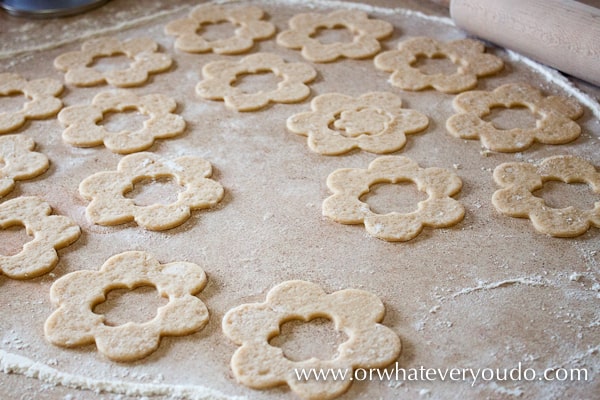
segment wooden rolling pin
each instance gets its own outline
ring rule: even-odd
[[[600,9],[577,1],[569,0],[449,0],[450,13],[457,26],[481,38],[522,54],[530,58],[591,83],[600,86]],[[600,8],[600,0],[584,0],[591,4],[595,1]],[[440,4],[449,2],[437,0]]]

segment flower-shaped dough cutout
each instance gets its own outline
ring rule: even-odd
[[[182,117],[173,113],[177,106],[175,101],[168,97],[161,94],[150,94],[141,97],[127,90],[101,92],[93,98],[92,105],[80,105],[67,107],[60,112],[58,118],[62,125],[66,127],[62,136],[64,141],[74,146],[83,147],[97,146],[103,144],[113,152],[124,154],[145,150],[153,145],[155,139],[171,138],[178,135],[184,131],[186,124]],[[117,112],[125,112],[135,110],[150,118],[144,122],[142,130],[131,130],[111,131],[102,125],[98,125],[108,113]]]
[[[241,7],[231,7],[213,4],[203,4],[193,9],[188,18],[179,19],[166,24],[165,33],[169,35],[176,36],[175,47],[186,52],[199,53],[212,51],[219,54],[235,54],[244,52],[252,48],[254,41],[271,37],[275,32],[275,26],[267,21],[262,21],[264,12],[259,8],[251,6]],[[202,36],[202,28],[207,25],[221,23],[228,22],[234,25],[236,29],[231,37],[209,40]]]
[[[447,93],[457,93],[476,87],[478,77],[494,74],[503,68],[503,61],[498,57],[491,54],[484,53],[485,47],[481,42],[471,39],[464,39],[446,43],[427,37],[416,37],[400,43],[397,50],[386,51],[376,56],[374,61],[376,68],[388,72],[392,72],[390,83],[405,90],[421,90],[431,87],[439,91]],[[426,74],[414,66],[420,56],[430,58],[447,58],[458,68],[454,74]]]
[[[245,385],[259,389],[286,384],[303,399],[331,399],[345,392],[351,385],[351,372],[345,380],[299,380],[294,371],[301,369],[324,369],[331,368],[352,370],[359,367],[368,368],[377,368],[386,366],[398,357],[401,347],[400,339],[393,331],[380,323],[383,319],[385,311],[383,304],[375,295],[365,291],[353,289],[341,290],[327,295],[318,285],[308,282],[296,280],[283,282],[270,290],[264,303],[244,304],[228,311],[223,320],[223,332],[237,344],[242,346],[234,353],[231,362],[231,367],[238,381]],[[343,331],[349,339],[338,347],[338,355],[330,360],[321,360],[315,357],[302,361],[291,361],[285,357],[281,348],[270,345],[269,340],[280,333],[280,325],[291,320],[309,321],[321,317],[331,319],[337,331]]]
[[[526,84],[505,84],[490,92],[486,91],[470,91],[456,96],[453,102],[454,109],[460,113],[451,116],[446,123],[447,130],[454,136],[465,139],[480,139],[483,145],[490,150],[502,152],[518,152],[531,146],[535,141],[545,144],[562,144],[575,140],[580,134],[581,128],[574,120],[581,116],[583,112],[582,108],[574,99],[557,96],[544,96],[539,90]],[[492,122],[486,121],[482,118],[490,113],[493,107],[526,107],[530,112],[539,117],[536,121],[535,127],[529,128],[515,128],[508,130],[497,129]]]
[[[212,173],[212,168],[209,162],[197,157],[185,156],[174,160],[166,159],[152,153],[145,152],[125,156],[119,163],[116,171],[102,171],[87,178],[79,185],[79,192],[85,198],[91,201],[86,210],[86,215],[93,223],[101,225],[117,225],[132,221],[149,230],[166,230],[182,224],[191,216],[191,210],[208,208],[219,202],[224,194],[223,187],[216,181],[208,179]],[[125,194],[133,189],[135,183],[148,179],[158,179],[166,177],[174,178],[177,184],[184,186],[185,190],[179,193],[176,201],[170,204],[137,205],[134,199],[125,198]]]
[[[312,100],[311,105],[312,111],[291,116],[287,121],[287,126],[290,131],[307,136],[310,149],[320,154],[333,155],[342,154],[356,148],[375,153],[390,153],[401,149],[406,143],[406,134],[421,131],[428,127],[428,118],[419,112],[402,108],[402,101],[397,95],[385,92],[371,92],[356,98],[336,93],[329,93],[318,96]]]
[[[226,106],[239,111],[250,111],[259,109],[266,106],[269,102],[280,103],[291,103],[301,101],[309,96],[311,90],[305,84],[315,79],[317,74],[314,68],[304,63],[288,63],[278,55],[270,53],[255,53],[237,61],[217,61],[209,63],[202,70],[204,78],[196,87],[196,93],[201,97],[213,100],[224,100]],[[241,88],[234,86],[238,76],[257,73],[270,72],[281,80],[275,90],[267,91],[260,90],[254,93],[245,93]]]
[[[0,110],[0,134],[14,131],[23,125],[27,119],[42,119],[52,117],[62,108],[63,104],[61,100],[56,97],[63,92],[63,85],[59,82],[53,79],[46,78],[31,80],[28,81],[17,74],[11,73],[0,73],[0,97],[21,94],[25,96],[27,100],[19,111],[7,112]]]
[[[339,169],[330,174],[327,180],[327,185],[334,194],[323,201],[323,215],[343,224],[364,224],[368,233],[380,239],[388,241],[407,241],[417,236],[425,226],[436,228],[448,227],[456,224],[464,218],[464,208],[459,202],[451,197],[460,191],[463,183],[456,174],[441,168],[420,168],[417,163],[406,157],[400,156],[380,156],[370,163],[368,169]],[[411,182],[417,185],[417,190],[427,193],[428,199],[419,202],[417,210],[409,213],[392,212],[385,214],[378,214],[372,211],[367,203],[360,200],[361,196],[369,192],[371,186],[378,183],[401,183]]]
[[[76,86],[92,86],[101,84],[105,82],[116,87],[129,87],[141,85],[147,81],[150,74],[166,71],[172,65],[172,60],[169,55],[157,52],[158,44],[149,38],[135,38],[121,42],[115,38],[109,37],[89,40],[83,43],[81,51],[75,51],[62,54],[54,60],[54,64],[57,69],[65,72],[65,81]],[[132,61],[127,68],[102,71],[94,67],[94,63],[98,58],[119,56],[123,55]]]
[[[68,217],[55,215],[51,215],[52,209],[47,203],[37,197],[19,197],[0,203],[0,229],[5,229],[17,225],[23,225],[27,234],[34,238],[25,244],[20,252],[10,256],[0,255],[0,272],[13,279],[28,279],[36,277],[51,271],[58,262],[58,256],[56,250],[68,246],[80,237],[80,228]]]
[[[600,227],[600,201],[595,201],[593,209],[583,210],[571,206],[564,208],[557,208],[549,207],[542,198],[534,196],[533,192],[541,188],[546,181],[560,181],[566,183],[586,183],[595,195],[600,195],[600,174],[591,163],[578,157],[561,155],[547,158],[537,165],[516,162],[500,164],[494,171],[494,181],[503,188],[495,192],[492,198],[492,202],[498,211],[509,216],[530,219],[535,229],[542,233],[557,237],[574,237],[585,233],[591,226]]]
[[[357,59],[370,57],[378,53],[382,47],[378,41],[391,35],[393,31],[393,25],[383,20],[369,19],[367,14],[358,10],[338,10],[328,14],[306,13],[296,15],[290,19],[289,24],[291,29],[280,33],[277,37],[277,43],[285,47],[295,49],[301,49],[301,54],[305,59],[315,62],[330,62],[342,57]],[[335,28],[345,28],[353,34],[353,40],[349,42],[343,42],[323,43],[315,37],[319,29],[333,29]]]
[[[59,346],[72,347],[95,343],[99,351],[113,361],[133,361],[147,356],[158,348],[162,336],[181,336],[193,333],[203,328],[208,321],[209,313],[204,303],[194,295],[202,290],[206,284],[206,275],[200,266],[187,262],[175,262],[162,264],[147,252],[131,251],[115,255],[108,259],[98,271],[86,270],[75,271],[60,278],[51,286],[50,299],[58,308],[45,322],[44,329],[46,338],[52,343]],[[168,299],[168,303],[159,308],[155,317],[149,321],[141,323],[129,322],[116,326],[108,326],[103,315],[94,313],[94,307],[107,299],[106,295],[110,290],[123,288],[134,289],[141,286],[154,286],[160,295]]]
[[[48,158],[43,154],[38,152],[34,152],[35,143],[32,139],[19,135],[10,135],[6,136],[0,136],[0,198],[7,194],[14,188],[15,180],[21,180],[30,179],[40,175],[48,169],[49,165]]]

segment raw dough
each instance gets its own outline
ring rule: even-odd
[[[494,171],[494,179],[502,188],[494,193],[492,201],[497,210],[504,214],[514,217],[529,218],[536,230],[542,233],[557,237],[574,237],[585,233],[591,226],[600,227],[600,201],[595,202],[594,208],[590,210],[581,210],[571,206],[566,208],[558,209],[547,206],[542,198],[534,196],[532,192],[541,188],[546,181],[556,180],[568,183],[586,183],[595,194],[600,194],[600,174],[592,164],[583,159],[573,156],[562,155],[549,157],[543,160],[537,166],[529,163],[505,163],[498,166]]]
[[[478,77],[494,74],[503,68],[503,60],[491,54],[484,54],[485,47],[481,42],[471,39],[464,39],[446,43],[427,37],[417,37],[405,41],[399,44],[398,49],[384,52],[375,57],[375,67],[386,72],[392,72],[390,83],[405,90],[421,90],[431,87],[439,91],[447,93],[457,93],[476,87]],[[453,74],[426,74],[412,65],[417,62],[420,55],[429,58],[447,58],[457,66],[457,72]]]
[[[20,135],[10,135],[6,136],[0,136],[0,198],[7,194],[14,188],[15,180],[20,180],[31,179],[44,173],[49,168],[49,162],[47,157],[43,154],[38,152],[34,152],[35,142],[30,138]]]
[[[59,346],[72,347],[95,343],[99,351],[111,359],[117,361],[132,361],[145,357],[157,349],[162,336],[183,336],[202,329],[208,321],[209,313],[203,302],[193,295],[204,289],[207,280],[203,269],[195,264],[187,262],[176,262],[161,264],[149,253],[138,251],[131,251],[115,255],[108,259],[98,271],[83,270],[73,272],[62,277],[53,284],[50,293],[51,300],[58,308],[46,321],[44,327],[45,336],[52,343]],[[128,322],[118,326],[109,326],[104,324],[105,316],[93,312],[94,307],[106,300],[106,295],[110,290],[123,288],[134,289],[141,286],[154,286],[160,295],[168,299],[168,303],[157,310],[157,314],[152,320],[141,323]]]
[[[124,154],[145,150],[153,145],[155,139],[171,138],[178,135],[184,131],[186,124],[181,116],[173,114],[177,106],[175,101],[161,94],[151,94],[140,97],[128,90],[119,90],[100,93],[94,97],[91,105],[72,106],[64,109],[60,112],[58,118],[62,125],[66,127],[62,135],[63,139],[69,144],[80,147],[89,147],[103,144],[113,152]],[[149,117],[142,129],[135,131],[124,130],[117,132],[110,131],[98,124],[108,112],[124,112],[130,110],[136,110]]]
[[[81,51],[68,52],[57,57],[54,61],[55,68],[65,72],[65,81],[76,86],[92,86],[101,84],[105,82],[116,87],[129,87],[142,85],[148,80],[149,74],[165,71],[170,68],[173,59],[167,54],[157,53],[158,47],[157,43],[148,38],[135,38],[122,42],[115,38],[108,37],[89,40],[83,43]],[[123,70],[110,70],[103,72],[93,67],[94,60],[101,57],[109,57],[123,55],[132,60],[128,68]]]
[[[56,97],[61,94],[63,90],[63,85],[59,82],[53,79],[37,79],[28,81],[17,74],[11,73],[0,73],[0,97],[21,93],[29,100],[23,106],[21,110],[13,112],[0,112],[0,134],[14,131],[23,125],[27,119],[42,119],[54,116],[63,106],[62,101]]]
[[[428,118],[419,112],[402,108],[402,100],[397,95],[386,92],[370,92],[355,98],[337,93],[329,93],[318,96],[311,101],[312,112],[307,112],[294,115],[287,120],[287,127],[291,131],[308,137],[308,146],[315,152],[327,155],[336,155],[345,153],[356,148],[375,153],[390,153],[401,149],[407,143],[405,134],[413,133],[423,130],[428,127]]]
[[[80,195],[91,201],[86,210],[86,215],[92,222],[101,225],[114,225],[121,224],[134,220],[138,225],[150,230],[166,230],[182,224],[191,216],[191,210],[209,208],[223,199],[224,191],[220,184],[210,179],[212,168],[209,162],[197,157],[186,156],[171,160],[152,153],[144,152],[126,156],[119,162],[117,171],[106,171],[97,173],[83,180],[79,187]],[[185,191],[179,193],[177,201],[168,205],[156,204],[145,206],[136,205],[133,199],[125,198],[125,194],[133,189],[134,184],[144,179],[156,179],[163,177],[174,177],[178,184],[185,187]]]
[[[388,241],[407,241],[418,235],[425,226],[437,228],[448,227],[456,224],[464,218],[464,208],[459,202],[450,197],[459,192],[462,186],[462,180],[455,174],[442,168],[421,168],[411,159],[401,156],[383,156],[375,159],[367,169],[339,169],[330,174],[327,180],[327,185],[334,194],[323,202],[323,215],[343,224],[364,224],[368,233],[380,239]],[[381,215],[371,211],[368,204],[361,201],[360,197],[369,191],[370,186],[379,183],[398,183],[401,182],[411,182],[416,183],[418,190],[428,193],[428,199],[419,202],[417,211],[405,214],[394,212]]]
[[[51,207],[41,199],[36,197],[19,197],[0,203],[0,229],[5,229],[12,226],[22,224],[25,228],[28,235],[34,238],[25,244],[20,253],[10,256],[0,255],[0,272],[13,279],[30,279],[46,273],[53,269],[59,260],[56,250],[68,246],[80,237],[80,227],[73,223],[70,218],[63,216],[50,215],[52,211]]]
[[[562,144],[570,142],[580,136],[581,127],[572,120],[579,118],[583,113],[582,107],[574,100],[570,98],[555,96],[544,97],[539,90],[526,84],[504,84],[491,92],[483,91],[470,91],[456,96],[453,102],[454,109],[459,112],[448,119],[446,125],[448,132],[457,137],[465,139],[480,139],[483,145],[490,150],[502,152],[517,152],[528,148],[536,141],[546,144]],[[534,128],[515,128],[508,130],[497,129],[492,122],[487,122],[481,118],[490,113],[493,107],[509,107],[525,106],[539,118]]]
[[[189,17],[173,21],[166,25],[165,34],[176,36],[175,47],[186,52],[199,53],[212,51],[219,54],[233,54],[242,53],[251,49],[254,44],[255,40],[270,38],[275,32],[275,26],[269,22],[261,20],[264,13],[260,8],[251,6],[239,7],[231,7],[223,5],[209,4],[204,4],[194,8],[190,13]],[[233,37],[213,40],[206,40],[202,35],[202,29],[205,25],[221,23],[227,21],[236,27]]]
[[[378,41],[391,35],[393,31],[393,25],[383,20],[369,19],[365,12],[357,10],[338,10],[328,14],[306,13],[296,15],[290,19],[289,24],[291,29],[280,33],[277,37],[277,43],[282,46],[294,49],[301,49],[302,56],[309,61],[318,62],[330,62],[342,57],[357,59],[370,57],[378,53],[382,47]],[[332,29],[337,28],[346,28],[354,35],[353,40],[347,43],[343,42],[323,43],[313,36],[322,28]]]
[[[372,368],[385,367],[397,358],[401,349],[401,343],[396,333],[381,324],[385,311],[383,303],[374,295],[363,290],[347,289],[327,294],[317,284],[296,280],[281,283],[270,290],[264,303],[243,304],[227,312],[223,319],[223,332],[240,347],[232,357],[231,366],[237,380],[245,385],[259,389],[286,384],[302,399],[331,399],[345,392],[350,386],[353,380],[299,380],[294,371],[327,368],[354,370],[359,367]],[[349,339],[338,347],[338,355],[332,360],[322,360],[314,357],[303,361],[292,361],[286,358],[280,348],[270,345],[268,341],[279,333],[281,324],[293,320],[307,321],[324,317],[332,320],[337,331],[343,331]]]
[[[255,53],[237,61],[217,61],[206,64],[202,70],[204,78],[196,87],[196,93],[201,97],[213,100],[224,100],[226,106],[239,111],[251,111],[265,107],[269,102],[280,103],[290,103],[302,101],[310,95],[310,88],[304,84],[316,79],[317,73],[313,67],[304,63],[287,63],[278,55],[270,53]],[[233,85],[238,75],[260,73],[263,72],[271,72],[282,80],[275,91],[261,91],[254,93],[246,93]]]

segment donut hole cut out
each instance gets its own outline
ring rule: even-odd
[[[212,22],[208,22],[202,23],[196,31],[197,34],[207,41],[211,42],[230,38],[235,36],[235,31],[238,26],[226,20],[222,20],[220,21]]]
[[[491,108],[490,113],[483,117],[484,121],[491,122],[496,129],[504,130],[519,129],[534,129],[540,116],[532,112],[528,107],[520,105],[511,106],[512,107],[496,106]]]
[[[444,54],[436,54],[431,57],[421,54],[419,54],[411,65],[413,67],[419,69],[421,73],[428,75],[434,75],[438,74],[447,75],[452,75],[458,72],[457,65]]]
[[[0,227],[0,255],[7,256],[12,256],[21,252],[25,244],[33,239],[33,237],[28,235],[23,224],[17,223],[4,228]]]
[[[274,74],[271,70],[259,70],[252,73],[248,72],[238,74],[232,85],[244,93],[248,94],[264,92],[271,92],[277,90],[278,86],[282,79]]]
[[[19,91],[15,91],[7,94],[0,94],[0,113],[9,113],[16,112],[22,110],[26,102],[30,101],[23,93]],[[0,167],[2,166],[0,163]]]
[[[335,359],[338,355],[338,349],[341,344],[349,339],[346,334],[336,329],[333,322],[329,318],[323,317],[319,317],[306,321],[298,319],[293,319],[283,323],[280,327],[280,333],[271,339],[269,343],[273,346],[281,348],[285,357],[292,361],[303,361],[314,357],[321,360],[328,360]]]
[[[132,60],[123,53],[117,53],[107,56],[102,56],[94,57],[93,61],[90,66],[99,71],[104,73],[111,71],[120,71],[129,69]]]
[[[543,183],[543,187],[533,192],[534,196],[542,198],[547,206],[552,208],[559,209],[565,208],[571,206],[580,210],[593,210],[595,202],[600,202],[600,193],[594,193],[590,187],[585,183],[568,183],[558,180],[548,180]]]
[[[155,204],[168,205],[176,202],[178,197],[179,193],[183,192],[185,188],[177,182],[176,178],[172,176],[160,176],[162,177],[150,178],[142,178],[133,182],[133,189],[130,191],[125,193],[125,197],[132,199],[137,206],[147,206]]]
[[[167,304],[167,299],[160,296],[154,286],[150,285],[144,285],[130,289],[125,287],[121,287],[109,290],[105,295],[105,300],[93,307],[93,313],[104,316],[104,324],[108,326],[119,326],[129,322],[138,323],[144,323],[150,321],[156,316],[158,308]]]
[[[418,210],[418,203],[427,199],[427,194],[419,190],[414,182],[408,181],[403,182],[393,183],[387,182],[375,184],[369,187],[369,192],[361,196],[360,200],[368,204],[372,212],[383,215],[388,213],[395,212],[403,214],[407,214]]]
[[[135,132],[143,129],[145,120],[146,122],[149,118],[147,115],[143,114],[135,108],[131,108],[123,111],[110,111],[105,113],[101,122],[100,123],[105,129],[111,132],[117,132],[126,131]]]
[[[331,27],[325,27],[321,26],[316,28],[315,32],[310,35],[310,37],[318,41],[322,44],[345,43],[351,43],[354,41],[355,37],[354,33],[345,25],[337,24]]]

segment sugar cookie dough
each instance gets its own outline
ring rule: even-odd
[[[99,352],[115,361],[133,361],[147,356],[157,349],[162,336],[183,336],[202,329],[208,321],[209,313],[203,302],[193,295],[204,289],[207,280],[203,269],[195,264],[187,262],[176,262],[161,264],[149,253],[138,251],[131,251],[115,255],[108,259],[98,271],[82,270],[70,273],[57,280],[51,287],[50,296],[51,300],[58,308],[46,321],[44,327],[45,336],[53,344],[66,347],[75,347],[95,342]],[[105,316],[93,312],[93,308],[104,301],[109,290],[124,288],[133,289],[141,286],[154,286],[159,295],[168,299],[168,303],[158,309],[155,317],[149,321],[141,323],[130,322],[117,326],[109,326],[104,323]]]
[[[159,46],[150,38],[134,38],[122,42],[115,38],[106,37],[104,38],[92,39],[83,43],[81,51],[75,51],[62,54],[54,60],[54,66],[65,73],[65,82],[77,86],[92,86],[101,84],[105,82],[115,87],[129,87],[142,85],[147,81],[150,74],[166,71],[172,65],[172,60],[169,55],[157,52]],[[103,72],[93,67],[94,62],[100,57],[110,57],[124,55],[131,60],[128,68],[121,70],[108,70]]]
[[[80,228],[70,218],[63,216],[51,215],[52,209],[48,204],[38,197],[18,197],[13,199],[0,203],[0,229],[5,229],[17,225],[23,225],[28,235],[32,237],[30,241],[24,244],[23,249],[17,254],[10,256],[0,255],[0,272],[13,279],[30,279],[46,273],[52,270],[58,262],[58,256],[56,250],[68,246],[80,237]]]
[[[388,153],[400,150],[406,143],[406,134],[413,133],[424,130],[428,125],[428,117],[414,110],[403,109],[401,98],[392,93],[382,92],[370,92],[355,98],[337,93],[329,93],[318,96],[312,100],[311,105],[312,111],[294,115],[287,119],[287,127],[291,131],[308,137],[308,144],[311,150],[321,154],[330,155],[342,154],[356,148],[375,153]]]
[[[204,78],[196,87],[196,93],[201,97],[213,100],[224,100],[226,106],[238,111],[251,111],[265,107],[269,102],[278,103],[291,103],[301,101],[309,96],[311,90],[305,84],[315,79],[317,75],[316,70],[310,65],[303,63],[288,63],[278,55],[270,53],[255,53],[237,61],[217,61],[206,64],[202,70]],[[239,75],[260,73],[263,72],[271,72],[280,79],[277,89],[270,91],[259,91],[255,93],[246,93],[239,88],[234,86],[235,82]]]
[[[574,99],[557,96],[543,96],[539,90],[526,84],[504,84],[491,92],[485,91],[470,91],[456,96],[453,102],[453,106],[458,113],[450,117],[446,123],[447,130],[454,136],[465,139],[480,139],[483,145],[490,150],[502,152],[517,152],[528,148],[536,141],[545,144],[562,144],[570,142],[579,137],[581,129],[573,120],[579,118],[583,113],[583,109]],[[486,121],[482,118],[490,113],[492,108],[497,107],[511,108],[512,107],[523,106],[538,117],[535,128],[515,128],[508,130],[497,129],[492,122]]]
[[[328,14],[306,13],[296,15],[289,20],[290,29],[282,32],[277,37],[277,43],[282,46],[294,49],[301,49],[302,56],[309,61],[318,62],[330,62],[342,57],[357,59],[370,57],[378,53],[381,48],[379,40],[390,36],[393,31],[393,25],[383,20],[369,19],[367,13],[357,10],[337,10]],[[343,42],[323,43],[315,36],[320,29],[333,29],[335,28],[345,28],[353,34],[353,40],[349,42]]]
[[[271,37],[275,32],[275,26],[269,22],[262,20],[264,12],[259,8],[253,6],[235,7],[213,4],[203,4],[196,7],[190,12],[189,17],[173,21],[166,25],[165,33],[176,37],[175,48],[188,52],[195,53],[212,52],[220,54],[233,54],[242,53],[251,49],[255,41]],[[228,22],[236,28],[232,36],[226,38],[209,40],[202,36],[204,26],[223,22]]]
[[[99,93],[94,98],[91,105],[79,105],[67,107],[59,113],[58,118],[62,125],[66,128],[62,135],[65,142],[78,147],[89,147],[103,144],[113,152],[124,154],[145,150],[153,145],[155,139],[171,138],[180,134],[184,131],[186,124],[182,117],[173,113],[178,105],[174,100],[161,94],[151,94],[143,96],[138,96],[129,90],[118,90]],[[142,130],[124,130],[116,132],[111,131],[99,124],[109,112],[125,112],[135,110],[150,118],[144,122]]]
[[[568,183],[586,183],[595,195],[600,195],[600,174],[592,164],[583,159],[573,156],[562,155],[546,158],[537,165],[516,162],[500,164],[494,171],[494,181],[503,188],[495,192],[491,200],[499,212],[514,217],[529,218],[538,232],[557,237],[573,237],[581,235],[587,231],[591,226],[600,227],[600,200],[595,202],[594,208],[589,210],[581,210],[571,206],[560,209],[549,207],[542,198],[533,195],[534,191],[542,188],[544,183],[552,180]]]
[[[209,162],[197,157],[185,156],[173,160],[164,158],[153,153],[143,152],[123,157],[119,163],[116,171],[106,171],[97,173],[83,180],[79,187],[80,194],[86,199],[91,201],[86,210],[86,214],[89,220],[98,225],[117,225],[132,221],[149,230],[166,230],[182,224],[191,216],[191,210],[208,208],[219,202],[224,194],[223,188],[218,182],[208,179],[212,173],[212,168]],[[134,184],[145,179],[157,179],[171,176],[177,183],[186,189],[178,195],[177,201],[167,205],[159,204],[144,206],[137,205],[133,199],[126,198],[125,194],[133,189]]]
[[[347,289],[327,294],[317,285],[309,282],[295,280],[281,283],[270,290],[264,303],[242,304],[226,313],[222,323],[224,333],[240,347],[233,355],[230,365],[238,382],[253,388],[260,389],[286,384],[302,399],[331,399],[340,395],[349,389],[353,380],[299,380],[295,373],[296,369],[326,368],[347,369],[349,378],[353,370],[360,367],[375,368],[385,367],[397,358],[401,349],[401,343],[396,333],[381,324],[385,311],[383,303],[374,295],[363,290]],[[281,348],[270,345],[269,340],[280,332],[280,325],[291,320],[307,321],[324,317],[332,320],[337,331],[343,331],[349,339],[338,347],[338,355],[330,360],[322,360],[314,357],[303,361],[293,361],[285,357]]]
[[[425,226],[437,228],[448,227],[456,224],[464,218],[464,208],[459,202],[450,197],[458,193],[462,186],[462,182],[456,174],[442,168],[421,168],[411,159],[401,156],[380,156],[370,163],[368,169],[339,169],[330,174],[327,180],[327,186],[334,194],[323,201],[323,215],[337,222],[345,224],[364,224],[368,234],[387,241],[407,241],[417,236]],[[398,183],[401,182],[414,182],[419,190],[425,192],[430,197],[418,203],[418,209],[410,213],[393,212],[385,214],[374,213],[366,202],[361,201],[360,197],[368,192],[370,187],[377,183]]]
[[[28,99],[20,110],[11,112],[0,112],[0,134],[10,132],[22,127],[27,119],[44,119],[54,116],[62,108],[63,104],[61,100],[57,98],[63,91],[63,85],[56,80],[47,78],[37,79],[29,81],[14,73],[0,73],[0,97],[18,94],[24,95]]]
[[[31,139],[21,135],[10,135],[6,136],[0,136],[0,198],[7,194],[14,188],[15,180],[20,180],[31,179],[44,173],[49,167],[49,162],[47,157],[43,154],[38,152],[34,152],[35,142]]]
[[[503,61],[499,57],[484,53],[485,49],[483,43],[472,39],[464,39],[446,43],[427,37],[417,37],[405,41],[399,44],[398,49],[384,52],[375,57],[374,62],[377,69],[392,73],[390,80],[391,84],[405,90],[421,90],[431,87],[439,91],[447,93],[457,93],[476,87],[478,77],[490,75],[500,71],[503,67]],[[426,74],[414,66],[419,56],[429,58],[447,58],[458,68],[454,74]]]

